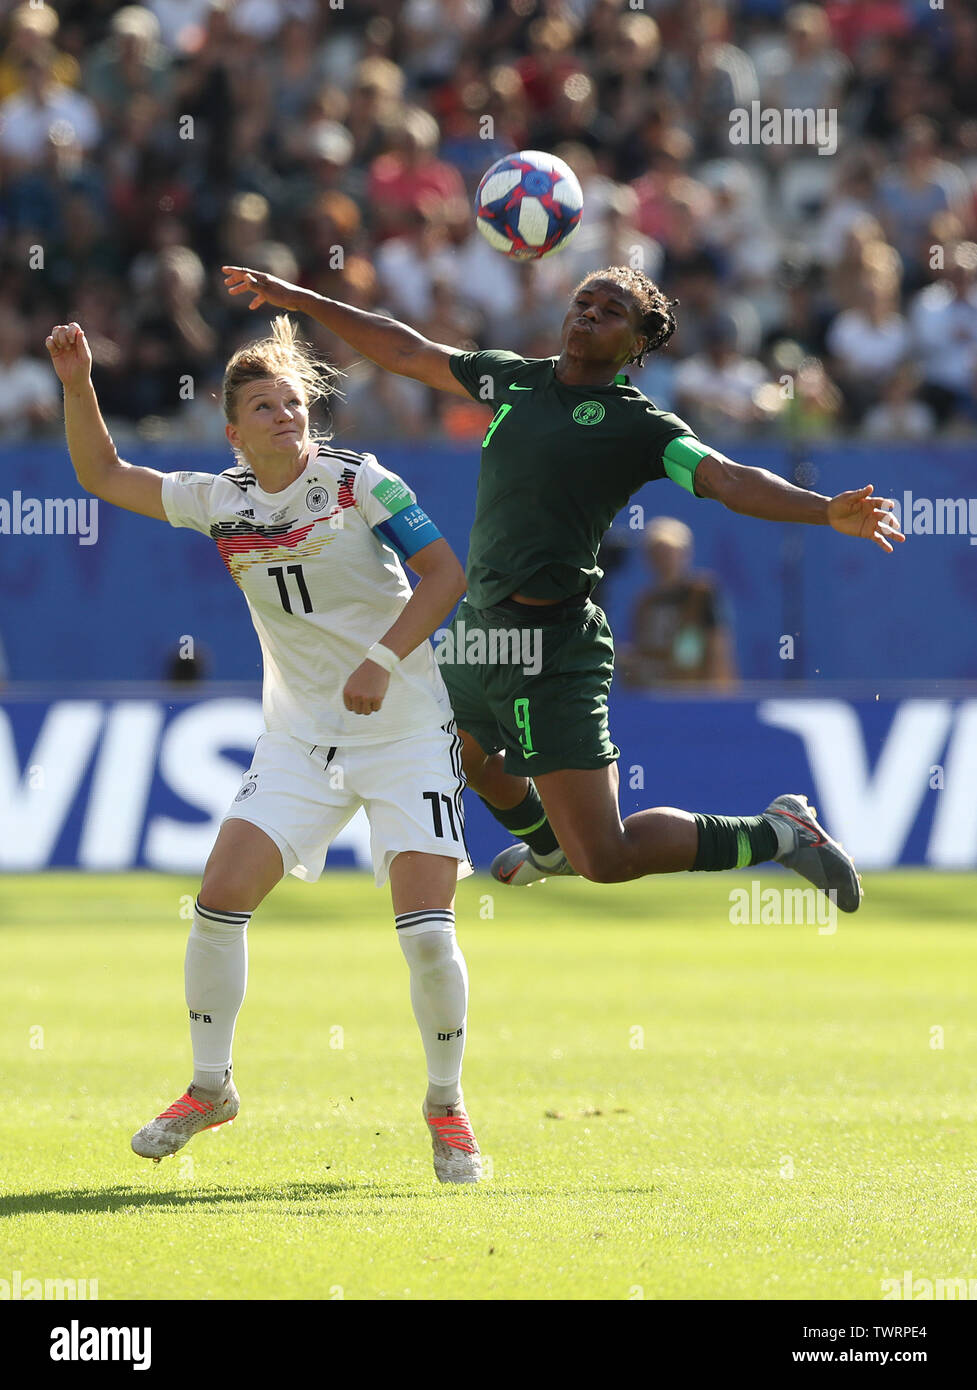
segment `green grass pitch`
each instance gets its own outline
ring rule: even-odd
[[[234,1048],[242,1111],[235,1124],[197,1136],[183,1153],[156,1166],[130,1153],[130,1134],[178,1094],[191,1076],[181,973],[192,881],[151,875],[0,877],[0,1033],[6,1082],[0,1127],[0,1278],[97,1278],[100,1299],[880,1299],[884,1277],[977,1278],[973,1210],[973,1060],[977,1043],[975,877],[911,873],[868,876],[864,908],[829,935],[812,926],[731,926],[728,895],[746,876],[677,876],[612,887],[557,880],[529,890],[506,890],[482,877],[461,884],[456,911],[473,984],[465,1096],[493,1177],[475,1189],[438,1186],[420,1109],[426,1079],[387,898],[364,875],[332,874],[314,888],[289,881],[270,898],[251,927],[251,981]]]

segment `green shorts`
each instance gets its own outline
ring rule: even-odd
[[[532,776],[560,770],[601,768],[617,760],[619,751],[609,738],[607,704],[614,663],[613,639],[604,613],[587,599],[551,607],[522,605],[509,600],[491,609],[479,610],[463,600],[448,634],[436,648],[436,657],[449,694],[458,726],[469,733],[488,754],[505,749],[505,769],[512,774]]]

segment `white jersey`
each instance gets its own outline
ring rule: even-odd
[[[372,454],[360,454],[315,441],[304,473],[280,493],[264,493],[250,468],[240,464],[218,475],[201,472],[170,473],[162,481],[162,501],[170,524],[209,534],[247,601],[263,655],[263,708],[266,728],[312,744],[340,747],[384,742],[443,725],[454,716],[430,643],[425,641],[394,668],[381,710],[366,716],[345,710],[342,693],[348,678],[401,613],[412,591],[393,544],[409,556],[440,535],[402,479],[382,467]]]

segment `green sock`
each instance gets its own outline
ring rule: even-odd
[[[506,810],[495,807],[480,797],[487,809],[499,823],[515,837],[526,842],[536,855],[551,854],[559,848],[558,842],[548,822],[544,808],[534,785],[530,780],[526,798],[515,807]]]
[[[715,871],[754,865],[774,858],[778,848],[777,836],[770,822],[764,815],[746,817],[729,817],[695,814],[694,818],[699,832],[699,842],[693,870]]]

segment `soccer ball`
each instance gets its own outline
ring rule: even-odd
[[[579,182],[568,165],[553,155],[537,151],[522,151],[502,158],[489,168],[480,181],[475,200],[476,225],[491,246],[510,258],[522,260],[539,259],[567,246],[579,226],[583,208],[583,196]]]

